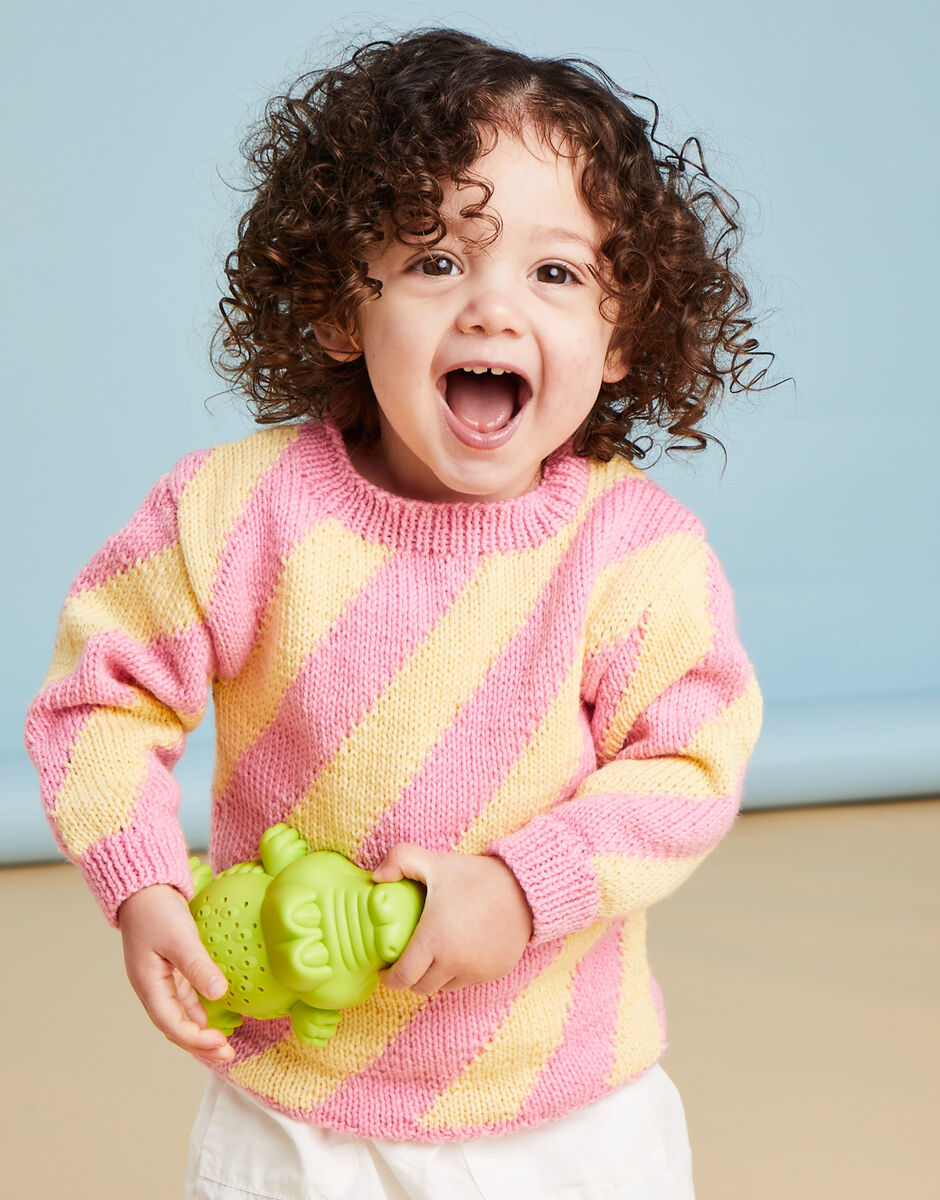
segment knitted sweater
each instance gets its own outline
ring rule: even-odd
[[[335,428],[323,423],[269,429],[181,460],[79,576],[66,599],[52,668],[30,711],[26,741],[39,768],[45,808],[64,852],[77,863],[111,921],[125,897],[150,884],[165,882],[192,894],[171,769],[213,693],[218,734],[210,852],[216,870],[257,855],[262,830],[283,819],[313,846],[335,849],[372,870],[396,842],[502,858],[519,880],[533,912],[534,936],[514,970],[495,981],[428,997],[378,987],[366,1003],[348,1011],[325,1049],[300,1044],[286,1020],[247,1021],[231,1038],[237,1057],[223,1072],[263,1102],[293,1116],[365,1136],[431,1140],[509,1131],[553,1119],[598,1097],[652,1065],[665,1046],[661,1002],[646,959],[646,909],[684,881],[731,825],[760,717],[760,694],[737,638],[728,585],[696,518],[626,461],[592,462],[559,451],[547,461],[539,488],[505,503],[431,504],[387,494],[357,475]]]

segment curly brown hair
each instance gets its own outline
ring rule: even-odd
[[[367,445],[379,436],[377,405],[363,360],[337,362],[317,341],[316,326],[331,326],[354,338],[358,308],[382,288],[368,273],[367,261],[390,227],[399,241],[433,246],[444,237],[442,180],[484,189],[477,215],[493,191],[469,172],[494,132],[534,125],[543,136],[581,158],[580,192],[606,234],[600,246],[605,290],[615,328],[612,343],[631,365],[623,380],[601,385],[596,404],[573,438],[576,452],[607,460],[615,454],[642,459],[656,429],[668,431],[672,447],[698,451],[714,438],[699,425],[726,385],[733,391],[758,391],[766,373],[752,328],[748,289],[730,264],[740,240],[735,199],[711,180],[694,137],[677,152],[656,138],[659,113],[652,100],[622,91],[601,68],[580,59],[534,59],[455,30],[433,29],[363,46],[338,67],[302,76],[286,94],[275,97],[245,144],[255,198],[238,225],[238,244],[224,264],[229,290],[220,302],[222,320],[213,346],[216,370],[246,395],[259,424],[330,414],[349,439]],[[654,119],[647,123],[625,101],[651,104]]]

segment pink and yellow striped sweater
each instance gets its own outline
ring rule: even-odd
[[[326,1049],[299,1044],[285,1021],[247,1021],[232,1037],[237,1056],[227,1075],[264,1102],[296,1117],[366,1136],[431,1140],[509,1131],[555,1118],[628,1080],[657,1060],[664,1043],[661,1004],[646,961],[645,910],[684,881],[734,821],[744,769],[760,724],[760,693],[736,636],[729,588],[695,518],[625,460],[603,464],[556,453],[536,490],[505,503],[438,505],[390,496],[358,476],[334,427],[315,424],[264,430],[235,443],[185,457],[78,577],[65,604],[53,664],[28,718],[27,741],[40,771],[44,803],[63,850],[78,863],[109,918],[130,893],[158,881],[192,891],[171,769],[213,692],[218,732],[210,851],[216,870],[255,856],[264,827],[287,820],[314,846],[336,849],[371,869],[396,842],[503,858],[524,888],[534,916],[534,937],[516,968],[497,981],[429,998],[379,987],[365,1005],[347,1012]]]

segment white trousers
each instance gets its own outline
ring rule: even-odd
[[[192,1131],[185,1197],[193,1200],[469,1200],[694,1200],[690,1152],[682,1104],[675,1086],[658,1065],[606,1097],[555,1122],[506,1135],[461,1142],[398,1142],[354,1137],[280,1116],[213,1074]]]

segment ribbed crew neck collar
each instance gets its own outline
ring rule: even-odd
[[[496,502],[431,502],[402,497],[382,489],[360,475],[352,463],[340,432],[330,420],[319,420],[300,426],[299,463],[310,481],[323,494],[329,511],[369,540],[419,552],[468,554],[506,552],[533,547],[557,533],[573,516],[585,494],[589,470],[588,463],[563,447],[546,460],[540,485],[518,498]]]

